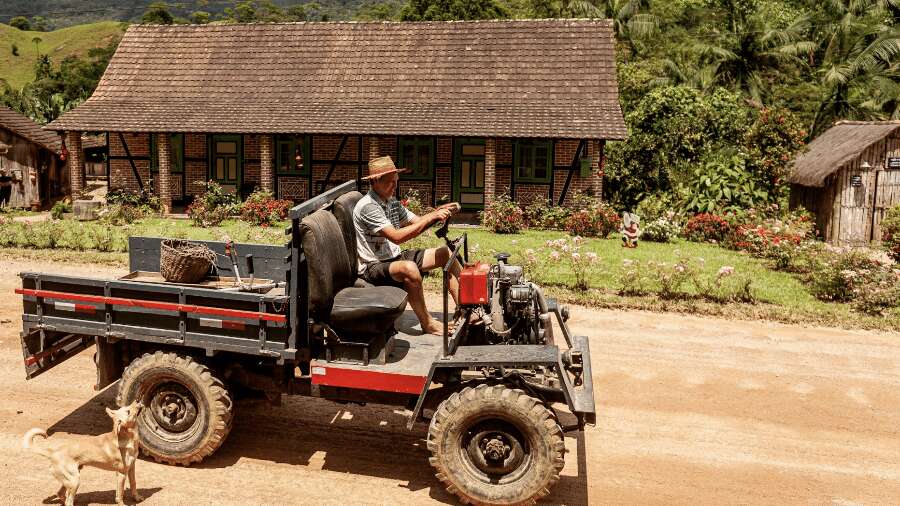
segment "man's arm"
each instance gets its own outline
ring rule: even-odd
[[[394,243],[398,245],[416,237],[432,224],[436,222],[448,219],[452,213],[448,208],[439,208],[431,212],[422,216],[415,216],[406,222],[404,226],[399,229],[389,225],[381,229],[378,233]]]

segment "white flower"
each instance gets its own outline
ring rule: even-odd
[[[588,252],[587,254],[586,252],[586,258],[592,263],[596,262],[598,260],[598,256],[596,253],[592,252]]]
[[[719,270],[718,272],[718,276],[724,277],[732,275],[734,272],[734,267],[732,266],[722,266]]]
[[[576,237],[572,238],[572,242],[576,245],[578,245],[584,242],[584,238],[583,238],[580,236],[574,236]]]
[[[634,261],[630,259],[624,259],[623,262],[623,266],[625,267],[629,267],[633,265]]]
[[[675,271],[681,273],[683,273],[685,270],[684,266],[680,264],[679,264],[675,266]]]
[[[517,239],[516,241],[515,239],[511,241],[511,244],[515,245],[516,243],[517,245]]]
[[[577,262],[580,258],[580,254],[577,252],[572,252],[571,254],[571,258],[575,261]]]
[[[560,253],[557,251],[552,251],[550,254],[550,258],[555,261],[558,261],[560,258]]]

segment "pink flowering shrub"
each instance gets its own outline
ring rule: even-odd
[[[520,207],[505,194],[496,195],[493,200],[486,205],[484,210],[480,214],[482,226],[496,233],[507,233],[512,234],[517,233],[525,226],[524,213]]]
[[[548,241],[546,244],[549,250],[549,258],[552,263],[564,263],[569,264],[575,277],[575,281],[572,288],[578,290],[587,290],[590,286],[590,279],[594,273],[596,265],[598,264],[599,258],[597,254],[593,252],[585,252],[581,250],[584,243],[584,239],[578,235],[572,238],[564,238]]]
[[[896,262],[900,262],[900,203],[887,211],[886,215],[881,223],[882,235],[882,243],[892,257]]]
[[[810,276],[810,290],[813,295],[822,300],[840,302],[850,302],[861,297],[868,292],[883,285],[890,285],[896,280],[893,268],[862,250],[848,250],[835,252],[827,256]],[[895,303],[900,306],[900,299]]]
[[[624,259],[618,277],[620,295],[634,296],[654,294],[665,300],[681,299],[694,297],[715,302],[755,302],[755,297],[751,290],[752,281],[750,277],[745,275],[737,275],[734,266],[721,266],[714,275],[707,274],[704,259],[682,257],[672,263]],[[691,285],[694,289],[694,294],[689,291]]]
[[[588,208],[575,211],[569,216],[565,223],[565,229],[570,235],[584,237],[596,237],[605,238],[620,228],[621,219],[614,209],[609,205],[605,203],[597,203]]]

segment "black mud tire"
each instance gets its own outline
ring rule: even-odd
[[[137,420],[141,451],[161,463],[180,465],[188,465],[199,462],[213,453],[220,447],[231,430],[233,415],[233,405],[231,397],[224,385],[207,367],[186,356],[158,351],[152,354],[146,354],[133,361],[124,371],[118,390],[117,402],[121,407],[139,399],[144,407]],[[165,406],[175,406],[170,413]]]
[[[558,481],[564,462],[565,445],[563,432],[550,410],[538,400],[527,395],[524,391],[501,385],[482,384],[453,394],[440,405],[432,418],[428,433],[427,445],[432,454],[429,460],[436,471],[436,476],[451,494],[457,495],[463,503],[482,505],[532,505],[545,496]],[[501,448],[515,448],[491,461],[485,452],[478,453],[486,441],[497,441]]]

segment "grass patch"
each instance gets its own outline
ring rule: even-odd
[[[587,239],[582,249],[582,253],[593,252],[600,258],[588,277],[589,290],[573,290],[575,278],[568,263],[542,261],[526,271],[527,278],[544,286],[548,294],[566,303],[602,308],[677,312],[740,319],[763,319],[788,323],[900,331],[900,311],[886,317],[867,316],[851,310],[850,304],[827,302],[817,300],[796,276],[771,269],[766,261],[713,245],[679,240],[671,244],[643,243],[636,249],[621,248],[619,239]],[[229,238],[237,242],[281,245],[287,241],[283,231],[288,225],[285,221],[272,227],[259,227],[235,220],[227,220],[217,227],[196,228],[191,221],[165,218],[147,218],[128,226],[108,227],[117,237],[119,246],[110,253],[48,249],[0,248],[0,257],[45,261],[92,263],[120,267],[127,267],[127,254],[122,252],[128,236],[170,237],[198,240],[222,241]],[[685,296],[674,300],[664,300],[655,296],[619,296],[619,274],[625,260],[675,263],[682,257],[704,258],[700,271],[711,277],[724,265],[732,266],[739,275],[750,276],[756,303],[719,303],[699,300],[693,286],[684,285]],[[525,265],[527,249],[547,251],[546,242],[563,236],[560,232],[530,230],[516,235],[498,235],[476,228],[454,227],[451,231],[452,238],[464,232],[469,236],[470,259],[493,263],[495,252],[505,252],[511,254],[510,263]],[[431,231],[402,246],[406,248],[438,246],[444,244]],[[426,279],[426,287],[433,291],[440,291],[440,276],[435,272]],[[78,227],[86,224],[66,221],[67,226]]]
[[[589,278],[590,289],[585,291],[572,290],[576,278],[567,263],[539,262],[537,266],[526,272],[528,278],[546,287],[549,294],[566,303],[613,309],[641,309],[655,311],[669,311],[741,319],[764,319],[788,323],[874,329],[900,330],[900,314],[884,317],[872,317],[852,311],[849,304],[825,302],[817,299],[811,294],[808,287],[792,274],[772,270],[766,261],[713,245],[679,240],[669,244],[642,242],[637,250],[622,248],[620,239],[587,239],[582,252],[594,251],[599,257],[599,262]],[[702,273],[713,277],[722,265],[733,266],[737,274],[749,276],[752,280],[752,290],[758,302],[754,304],[738,303],[721,304],[697,300],[689,297],[697,292],[689,284],[684,287],[689,296],[678,300],[664,300],[654,296],[619,296],[619,273],[625,260],[664,262],[673,264],[683,257],[703,258]],[[546,250],[545,242],[562,237],[560,232],[530,230],[514,235],[497,235],[480,229],[453,227],[450,236],[454,237],[464,232],[468,234],[471,259],[494,263],[494,254],[501,251],[511,254],[510,263],[525,265],[525,250]],[[428,233],[419,237],[403,247],[435,247],[443,242]],[[440,290],[440,277],[432,274],[425,282],[430,290]]]
[[[126,24],[113,21],[103,21],[64,28],[50,32],[22,31],[5,24],[0,24],[0,79],[5,79],[13,89],[20,89],[35,78],[34,67],[38,53],[49,55],[55,65],[68,56],[85,57],[89,49],[108,45],[111,41],[122,36]],[[12,54],[12,44],[18,47],[18,57]],[[31,41],[37,36],[42,40],[37,46]]]
[[[38,262],[52,262],[88,264],[127,268],[128,264],[128,253],[115,253],[88,251],[52,250],[46,250],[18,248],[0,248],[0,260],[28,260]],[[36,265],[36,270],[40,270],[40,266]]]

